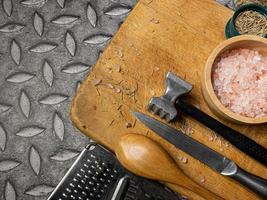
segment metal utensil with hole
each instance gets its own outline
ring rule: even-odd
[[[135,175],[123,168],[112,153],[101,146],[94,143],[87,146],[80,154],[69,170],[49,197],[48,200],[93,200],[140,200],[138,199],[147,200],[152,200],[156,199],[167,200],[182,200],[183,198],[179,195],[168,190],[161,184]]]
[[[154,114],[158,114],[162,118],[169,122],[175,119],[180,111],[190,116],[207,127],[223,137],[236,147],[261,163],[267,166],[267,149],[262,146],[239,132],[225,125],[202,111],[184,100],[183,97],[189,93],[192,90],[193,86],[189,83],[174,74],[175,73],[168,72],[166,76],[166,89],[164,95],[160,97],[152,97],[152,98],[148,105],[148,110]]]

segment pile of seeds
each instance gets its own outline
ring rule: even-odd
[[[243,5],[253,3],[258,4],[264,6],[266,6],[267,8],[267,0],[235,0],[234,5],[235,3],[235,7],[239,7]]]
[[[248,10],[250,11],[245,11],[239,14],[236,19],[235,22],[236,29],[237,29],[240,34],[249,34],[263,36],[266,34],[267,34],[267,18],[263,15],[260,13],[256,11]]]

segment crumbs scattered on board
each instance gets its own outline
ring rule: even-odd
[[[115,64],[114,67],[116,72],[121,72],[121,66],[119,64]]]
[[[215,142],[218,147],[219,145],[219,150],[222,152],[230,146],[230,143],[220,136],[218,136],[215,132],[211,131],[211,135],[208,137],[208,141],[211,142]]]
[[[188,121],[190,120],[183,119],[182,121],[181,128],[180,126],[181,131],[187,135],[189,135],[189,136],[193,134],[194,132],[194,131],[190,122]]]
[[[122,58],[124,57],[123,48],[119,47],[117,47],[116,51],[119,57]]]
[[[177,158],[181,163],[186,164],[188,163],[188,159],[185,157],[181,156],[177,156]]]
[[[97,86],[101,84],[102,80],[100,79],[93,79],[92,81],[93,87],[94,85],[97,92],[98,96],[101,96],[99,91],[97,87]]]
[[[203,176],[200,180],[200,183],[203,184],[206,182],[205,176],[204,178]]]
[[[126,122],[125,125],[126,128],[131,128],[132,126],[133,125],[129,122]]]
[[[102,80],[100,79],[93,79],[92,82],[93,86],[97,86],[97,85],[101,84]]]
[[[157,19],[153,18],[149,21],[155,24],[159,24],[161,22]]]
[[[160,68],[158,67],[154,67],[156,68],[153,68],[151,75],[152,76],[155,74],[153,73],[159,71]]]

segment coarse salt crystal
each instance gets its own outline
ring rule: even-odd
[[[223,54],[219,61],[216,65],[212,77],[214,90],[221,103],[229,109],[234,112],[244,116],[254,118],[263,117],[267,115],[267,58],[262,55],[257,51],[246,49],[238,49],[223,53]]]

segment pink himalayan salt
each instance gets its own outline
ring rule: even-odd
[[[213,84],[214,90],[221,103],[229,109],[234,112],[247,117],[256,118],[263,117],[267,115],[267,57],[263,56],[257,51],[246,49],[238,49],[226,52],[225,52],[215,66],[215,69],[212,76],[213,80]]]

